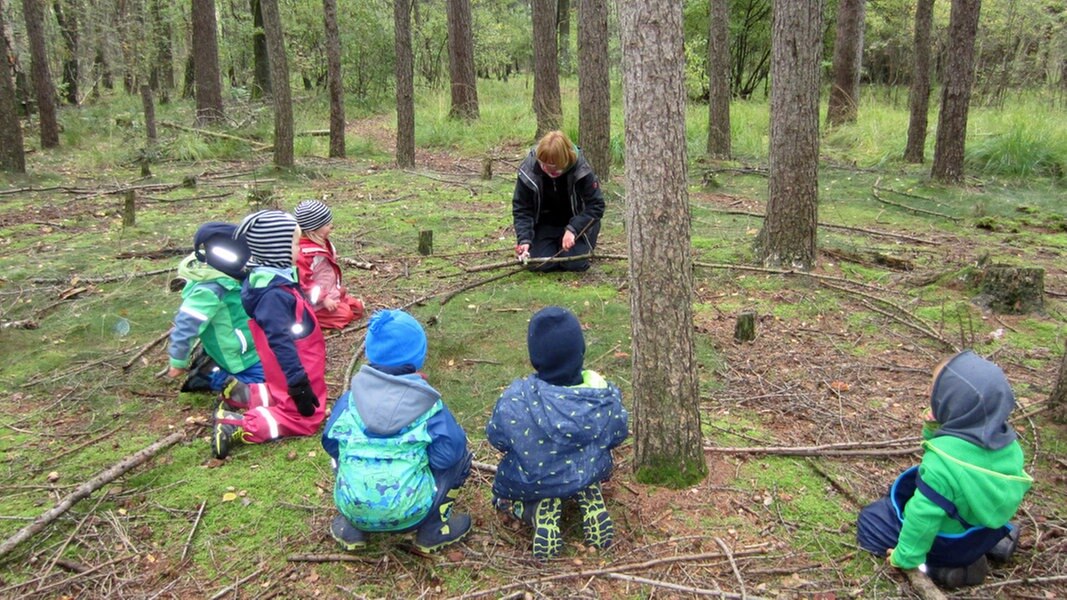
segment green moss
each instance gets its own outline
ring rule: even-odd
[[[705,461],[688,461],[678,457],[652,459],[649,464],[636,467],[635,474],[635,480],[644,484],[659,486],[675,489],[689,487],[698,483],[707,476],[707,467]]]

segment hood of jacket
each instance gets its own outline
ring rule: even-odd
[[[198,283],[206,281],[214,281],[219,284],[228,289],[235,289],[240,286],[240,282],[220,271],[198,260],[195,254],[190,254],[182,260],[179,264],[177,273],[179,277],[186,280],[187,282]]]
[[[442,396],[418,375],[391,375],[364,364],[351,380],[351,393],[350,406],[357,410],[368,434],[381,437],[393,435],[408,426],[434,406]]]
[[[526,417],[518,416],[519,423],[527,420],[526,424],[540,433],[539,437],[550,440],[561,449],[574,449],[586,446],[603,434],[604,412],[616,402],[618,392],[613,386],[601,385],[558,386],[548,383],[536,376],[531,376],[521,380],[519,391],[525,399],[523,410],[527,412]],[[602,384],[603,378],[590,371],[582,373],[588,378],[591,372]]]
[[[1008,422],[1008,418],[1015,405],[1015,398],[1012,389],[1003,372],[998,366],[969,350],[956,355],[944,365],[932,387],[931,394],[931,408],[935,419],[940,425],[933,436],[953,436],[989,450],[996,450],[1004,447],[1016,440],[1016,433]]]
[[[262,298],[269,292],[277,287],[291,286],[296,284],[289,269],[290,275],[287,277],[282,274],[285,270],[261,267],[256,267],[249,275],[241,289],[241,295],[242,303],[247,313],[251,316]]]

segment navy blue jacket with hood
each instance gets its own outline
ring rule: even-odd
[[[566,228],[576,235],[587,230],[594,223],[602,218],[605,208],[605,203],[598,179],[579,148],[576,163],[560,176],[565,179],[573,215]],[[513,195],[513,220],[518,244],[528,244],[533,241],[535,228],[539,221],[542,201],[541,178],[543,172],[538,165],[535,150],[531,150],[519,168],[516,186]]]

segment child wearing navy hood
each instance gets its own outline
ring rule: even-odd
[[[858,517],[857,536],[861,547],[879,556],[886,556],[891,565],[902,569],[921,569],[940,585],[951,588],[980,584],[989,570],[988,559],[1002,562],[1011,558],[1020,531],[1010,523],[1033,479],[1024,471],[1023,451],[1008,420],[1015,403],[1015,396],[1001,368],[971,351],[964,351],[944,361],[935,368],[930,389],[930,410],[923,428],[923,457],[920,465],[906,470],[892,485],[888,495],[864,508]]]
[[[533,526],[533,555],[541,560],[557,556],[561,548],[560,516],[563,500],[576,500],[581,513],[585,543],[602,549],[610,546],[615,531],[603,499],[600,483],[610,477],[613,467],[611,451],[627,437],[628,414],[621,404],[621,391],[593,370],[583,370],[585,344],[580,323],[574,314],[564,308],[552,306],[537,312],[530,321],[527,338],[530,361],[537,373],[512,382],[499,398],[486,429],[489,442],[504,454],[493,482],[493,504],[499,510]]]
[[[362,366],[351,381],[350,389],[338,399],[322,436],[322,446],[332,458],[336,477],[334,500],[339,512],[331,524],[331,534],[344,550],[353,551],[366,547],[367,532],[415,532],[415,549],[427,554],[459,541],[471,530],[471,516],[451,510],[459,491],[468,476],[472,458],[465,433],[435,390],[420,372],[425,360],[428,341],[419,322],[402,310],[382,310],[370,317],[366,339],[366,355],[370,364]]]

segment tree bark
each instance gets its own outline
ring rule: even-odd
[[[329,157],[344,158],[346,154],[345,141],[345,122],[344,93],[341,63],[341,47],[337,21],[337,0],[323,0],[329,92],[330,102],[330,140]]]
[[[534,75],[533,106],[537,120],[537,131],[535,136],[538,140],[549,131],[561,129],[562,123],[562,112],[557,51],[556,0],[532,0],[533,48]]]
[[[981,4],[979,0],[952,0],[945,68],[944,67],[940,109],[931,177],[945,183],[960,183],[964,175],[964,151],[970,98],[974,81],[975,51],[975,41]]]
[[[414,112],[413,65],[413,57],[411,27],[411,13],[413,0],[394,0],[394,16],[396,61],[395,65],[397,117],[396,161],[399,167],[406,168],[414,166],[415,150],[414,136],[415,118]]]
[[[77,0],[67,0],[65,9],[63,0],[54,0],[53,8],[65,47],[62,78],[66,103],[77,106],[79,97],[79,73],[78,50],[79,43],[78,16],[80,9],[77,4]]]
[[[25,173],[25,158],[23,136],[19,117],[18,106],[14,83],[9,65],[9,57],[13,55],[13,49],[8,46],[4,16],[3,0],[0,0],[0,171],[19,173]]]
[[[26,32],[30,47],[31,61],[31,71],[40,122],[40,142],[42,148],[53,148],[59,145],[58,125],[56,109],[55,91],[50,72],[44,29],[42,0],[23,0],[23,8],[26,25]]]
[[[260,0],[250,0],[250,5],[254,25],[253,40],[254,76],[251,96],[255,99],[271,96],[271,75],[265,35],[263,31],[263,19]]]
[[[633,348],[634,466],[639,481],[681,487],[699,481],[706,473],[699,419],[699,400],[692,337],[692,258],[690,252],[690,217],[687,190],[682,4],[673,0],[650,0],[640,3],[627,1],[619,4],[623,57],[628,248]]]
[[[756,239],[756,256],[764,266],[809,270],[815,266],[818,193],[818,112],[822,25],[822,0],[775,0],[772,30],[771,103],[769,196],[764,224]]]
[[[709,114],[707,144],[706,150],[709,156],[722,159],[730,158],[731,150],[730,102],[731,98],[730,81],[729,10],[728,0],[709,0],[708,72],[709,94]]]
[[[170,91],[175,87],[173,59],[172,29],[171,22],[168,15],[164,14],[165,10],[169,12],[172,8],[162,0],[153,0],[151,8],[156,49],[150,75],[150,83],[153,90],[159,93],[160,104],[168,103]]]
[[[838,7],[833,59],[833,80],[830,92],[827,116],[828,125],[833,126],[856,121],[857,113],[860,75],[862,62],[865,15],[865,0],[840,0]]]
[[[149,85],[146,84],[141,86],[141,95],[145,121],[145,128],[147,141],[150,146],[155,145],[157,140],[157,132],[153,94]]]
[[[928,119],[930,88],[930,70],[931,36],[934,0],[918,0],[915,14],[914,37],[914,66],[909,95],[909,104],[910,116],[904,160],[911,163],[920,164],[924,161],[924,156]]]
[[[572,73],[570,46],[569,42],[570,38],[571,22],[570,18],[571,6],[571,0],[557,0],[557,6],[556,11],[558,54],[560,69],[562,73],[568,74]]]
[[[289,79],[289,72],[283,31],[278,8],[277,0],[261,0],[261,6],[273,87],[272,93],[275,117],[274,146],[274,163],[276,167],[285,168],[294,166],[294,137],[292,104]]]
[[[215,5],[214,0],[192,0],[192,54],[196,108],[196,122],[198,126],[222,121],[224,117],[216,30]]]
[[[609,179],[612,160],[610,145],[611,133],[610,74],[608,59],[609,37],[607,0],[580,0],[578,23],[579,126],[579,143],[586,158],[601,181]]]
[[[451,102],[450,117],[470,120],[479,118],[479,111],[473,50],[472,18],[469,0],[447,0],[447,9]]]
[[[1067,348],[1066,346],[1059,370],[1057,380],[1049,397],[1048,403],[1050,407],[1052,419],[1061,424],[1067,423]]]

